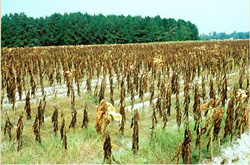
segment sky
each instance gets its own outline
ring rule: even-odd
[[[17,13],[24,12],[27,16],[36,17],[34,18],[49,16],[55,12],[63,14],[68,13],[77,12],[93,14],[100,14],[107,15],[111,14],[120,15],[122,14],[126,16],[129,15],[133,16],[137,15],[154,17],[158,15],[164,18],[184,19],[186,21],[190,21],[195,24],[199,30],[199,34],[207,34],[213,31],[218,32],[224,32],[228,34],[235,31],[240,32],[246,32],[250,30],[249,11],[249,0],[1,0],[1,16],[11,13]]]

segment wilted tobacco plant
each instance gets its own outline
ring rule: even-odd
[[[4,92],[4,88],[2,86],[1,95],[1,109],[3,109],[3,102],[5,93]]]
[[[158,95],[156,103],[156,108],[158,111],[160,117],[162,117],[162,112],[161,99],[161,93],[162,92],[158,91]]]
[[[20,116],[17,123],[16,136],[18,145],[17,150],[20,151],[22,147],[22,140],[23,126],[23,121],[22,120],[23,116],[21,114]]]
[[[71,88],[71,109],[74,109],[75,107],[75,93],[72,85]]]
[[[5,90],[7,82],[6,81],[6,70],[5,72],[6,67],[2,61],[1,66],[1,81],[2,79],[1,84],[1,110],[2,108],[3,102],[5,94]]]
[[[121,82],[119,81],[121,81],[120,77],[121,75],[118,69],[118,67],[116,68],[114,68],[117,78],[117,82],[118,90],[119,90]]]
[[[237,93],[236,100],[235,98],[235,103],[236,107],[234,115],[235,128],[235,132],[238,132],[238,136],[241,138],[242,133],[248,126],[248,106],[247,108],[248,102],[248,97],[245,93],[245,92],[239,89]]]
[[[198,84],[195,84],[194,91],[194,100],[193,109],[194,119],[197,121],[198,118],[197,115],[198,112],[200,107],[200,101],[199,97],[200,97],[198,89]]]
[[[205,81],[205,77],[206,76],[202,75],[202,94],[203,104],[206,100],[206,92]]]
[[[182,116],[180,107],[179,98],[179,90],[180,86],[178,82],[178,81],[177,79],[176,94],[175,92],[176,96],[176,120],[178,127],[178,131],[181,125],[181,120]]]
[[[42,121],[44,124],[44,118],[46,105],[46,95],[44,95],[43,99],[42,112]]]
[[[217,139],[218,137],[218,142],[220,146],[220,138],[221,138],[219,134],[220,134],[220,126],[224,111],[219,107],[217,107],[209,110],[209,115],[207,120],[206,121],[205,125],[202,129],[202,131],[204,134],[207,130],[207,136],[209,136],[209,138],[207,146],[207,151],[209,148],[210,146],[211,159],[213,159],[213,142],[215,138]]]
[[[90,74],[89,75],[86,81],[87,90],[89,94],[90,96],[92,92],[91,87],[91,80],[92,78]]]
[[[135,70],[134,74],[135,73],[134,77],[134,81],[136,92],[136,93],[139,92],[140,79],[139,76],[140,75],[139,68],[135,69]]]
[[[162,83],[160,87],[160,90],[159,90],[161,94],[161,97],[164,98],[165,98],[166,94],[166,85],[165,87],[166,82],[166,78],[164,76],[163,79],[161,83]]]
[[[30,73],[30,81],[31,91],[31,95],[34,96],[35,96],[36,86],[36,84],[32,73]]]
[[[101,133],[103,118],[107,110],[107,105],[105,101],[106,100],[102,100],[98,105],[97,109],[96,120],[96,124],[95,126],[97,133],[101,134],[99,133]]]
[[[197,135],[196,142],[196,147],[199,146],[199,160],[201,160],[201,117],[200,100],[200,96],[198,88],[198,84],[195,84],[194,91],[194,99],[193,112],[195,121],[195,125],[194,130],[195,130]]]
[[[20,102],[22,98],[22,89],[21,74],[21,69],[19,64],[18,64],[15,69],[16,69],[16,79],[18,91],[19,97]]]
[[[107,103],[106,105],[105,100],[103,100],[98,104],[96,118],[96,123],[95,127],[98,134],[99,133],[100,135],[101,131],[102,125],[104,114],[106,113],[107,109]]]
[[[127,87],[127,95],[129,93],[130,89],[132,83],[130,83],[130,77],[131,73],[129,72],[128,71],[126,75],[126,79],[127,85],[126,83]]]
[[[72,77],[72,73],[69,71],[63,71],[65,72],[65,76],[67,88],[67,96],[69,97],[73,87]]]
[[[125,94],[126,96],[125,87],[125,79],[126,78],[122,77],[121,85],[120,96],[120,102],[121,106],[125,104],[125,96],[126,98]]]
[[[171,90],[173,94],[175,94],[177,90],[177,85],[178,81],[177,83],[178,78],[177,80],[176,70],[174,68],[171,80]]]
[[[10,121],[8,114],[6,112],[6,118],[4,130],[4,134],[6,134],[6,131],[8,133],[10,141],[11,139],[11,130],[13,127],[13,125]]]
[[[248,76],[246,86],[246,89],[250,88],[249,87],[249,83],[250,85],[249,80],[250,78]]]
[[[184,112],[184,119],[185,117],[187,124],[188,122],[189,114],[188,116],[189,112],[188,114],[189,108],[190,99],[189,90],[189,80],[187,77],[185,81],[184,84],[185,82],[184,89],[184,101],[185,105]]]
[[[138,110],[136,109],[134,112],[134,117],[132,118],[131,127],[132,128],[133,126],[133,132],[132,141],[133,139],[132,148],[133,152],[136,153],[139,149],[139,128],[138,123],[139,119],[140,119]]]
[[[120,106],[120,113],[122,117],[121,125],[119,131],[121,131],[122,136],[124,133],[124,128],[126,121],[125,106],[124,102],[122,102]]]
[[[27,115],[27,120],[31,119],[31,113],[30,100],[30,92],[28,91],[27,95],[26,93],[25,105],[24,110],[26,111]]]
[[[161,73],[159,71],[157,74],[157,80],[158,78],[157,85],[158,89],[160,89],[161,83]]]
[[[81,71],[77,70],[75,72],[75,80],[77,87],[77,94],[80,98],[81,95],[80,86],[80,72]]]
[[[98,89],[99,83],[99,79],[98,77],[97,81],[94,91],[94,97],[97,98],[98,96]]]
[[[110,136],[109,133],[106,133],[105,136],[105,140],[103,146],[104,153],[104,157],[103,162],[108,163],[106,164],[111,164],[111,156],[112,152],[111,149],[112,149]]]
[[[215,110],[213,114],[213,123],[212,123],[214,127],[213,134],[214,139],[218,139],[219,144],[220,146],[220,141],[221,137],[220,137],[221,135],[220,134],[221,126],[220,128],[222,119],[224,112],[224,111],[221,107],[217,107],[216,109],[215,107]]]
[[[152,105],[152,103],[154,96],[154,91],[155,89],[154,84],[154,80],[155,79],[151,78],[150,89],[150,105]]]
[[[239,88],[242,89],[243,83],[243,72],[241,68],[240,72],[239,81],[238,80],[239,84]]]
[[[43,95],[45,95],[44,87],[43,80],[44,75],[44,71],[40,71],[39,76],[40,74],[39,78],[40,76],[40,83],[42,94]]]
[[[71,128],[75,129],[75,127],[77,120],[77,115],[76,117],[77,113],[77,112],[74,108],[74,110],[72,110],[72,119],[70,124],[69,127],[69,128],[73,127]]]
[[[229,134],[231,134],[231,140],[232,142],[233,131],[233,127],[234,111],[234,96],[230,98],[228,105],[227,111],[227,115],[225,123],[224,138]]]
[[[50,86],[52,86],[54,82],[54,73],[55,69],[53,65],[52,64],[51,69],[49,75],[49,82]]]
[[[55,134],[56,135],[57,135],[58,127],[58,108],[57,107],[53,108],[55,109],[52,116],[51,120],[53,120],[51,122],[53,123],[53,127],[54,127],[53,131]]]
[[[210,94],[209,92],[210,99],[216,100],[214,99],[216,99],[215,94],[214,88],[213,85],[213,81],[211,77],[210,81],[210,85],[209,83],[210,87]]]
[[[167,108],[167,103],[166,94],[165,79],[164,77],[161,85],[161,96],[162,100],[161,98],[162,103],[161,106],[162,104],[161,111],[163,112],[161,112],[163,119],[163,127],[165,130],[167,122],[168,121],[167,118],[167,110],[166,112]]]
[[[61,70],[60,67],[60,63],[58,59],[56,69],[56,80],[58,84],[61,84],[61,72],[60,74]]]
[[[167,105],[167,113],[169,117],[171,114],[171,97],[172,95],[171,84],[169,83],[166,95]]]
[[[44,115],[43,117],[44,113],[43,115],[42,101],[40,100],[38,108],[38,116],[39,122],[39,126],[42,126]]]
[[[249,110],[247,106],[245,106],[242,110],[243,115],[242,118],[240,127],[240,131],[243,132],[247,130],[249,126]]]
[[[182,146],[182,155],[183,163],[186,164],[190,164],[192,163],[191,160],[192,149],[191,148],[191,141],[192,137],[189,129],[188,128],[187,126],[185,129],[184,138],[184,140]]]
[[[162,104],[162,108],[160,109],[162,109],[162,113],[163,125],[163,129],[165,129],[167,125],[168,120],[167,117],[167,110],[166,112],[167,104],[167,98],[166,100],[165,96],[163,96],[164,100],[163,98]]]
[[[133,109],[134,106],[135,98],[134,97],[134,93],[135,85],[133,83],[131,86],[130,94],[131,92],[130,96],[131,94],[131,105]]]
[[[33,125],[33,131],[36,137],[35,140],[39,142],[40,143],[41,143],[40,128],[38,115],[37,114]]]
[[[83,116],[82,129],[83,127],[87,128],[89,120],[88,117],[87,104],[85,101],[84,111]]]
[[[63,136],[65,127],[65,121],[63,111],[61,113],[62,122],[60,130],[61,140],[63,140]]]
[[[152,117],[151,115],[152,121],[152,127],[150,128],[151,130],[151,139],[155,138],[156,136],[156,134],[157,120],[155,106],[155,104],[152,104],[153,109],[152,110]]]
[[[114,97],[113,99],[114,95],[113,97],[114,91],[113,83],[113,79],[112,75],[109,76],[110,88],[110,100],[111,104],[115,105],[114,104]]]
[[[227,83],[226,74],[224,74],[222,87],[221,96],[222,94],[221,100],[222,98],[222,105],[225,106],[225,102],[227,98]]]
[[[147,74],[143,74],[142,80],[142,84],[143,96],[145,92],[146,93],[148,90],[148,74],[146,73]]]
[[[216,78],[215,82],[217,82],[217,93],[220,94],[222,90],[223,84],[222,86],[223,82],[222,83],[223,79],[223,78],[221,74],[216,74]]]
[[[105,94],[106,82],[106,77],[104,76],[101,83],[101,86],[99,94],[99,104],[100,102],[100,101],[104,99]]]
[[[144,92],[143,89],[143,74],[142,74],[139,81],[139,97],[141,101],[142,103],[143,101]]]
[[[9,66],[9,76],[8,74],[9,78],[7,82],[7,98],[8,98],[10,103],[12,103],[12,109],[14,112],[15,108],[15,104],[16,100],[15,93],[16,95],[15,88],[16,90],[15,76],[12,70],[12,66]]]
[[[63,134],[62,137],[63,135],[62,141],[63,139],[63,147],[66,151],[67,149],[67,137],[65,127],[63,130]]]
[[[202,128],[201,123],[202,125],[202,109],[200,108],[198,108],[197,111],[197,119],[195,124],[195,128],[194,128],[196,131],[197,136],[196,141],[196,149],[198,145],[199,148],[199,162],[201,159],[201,140],[202,132]],[[199,105],[197,106],[199,107]]]

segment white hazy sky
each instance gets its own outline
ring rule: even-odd
[[[34,17],[48,16],[56,12],[63,14],[63,13],[78,12],[93,14],[98,14],[100,13],[104,15],[114,14],[119,15],[121,14],[128,15],[154,16],[159,15],[163,18],[169,18],[189,20],[197,25],[200,34],[205,33],[207,34],[213,31],[231,33],[234,31],[243,32],[249,31],[250,26],[249,17],[249,0],[1,0],[1,15],[12,13],[16,13],[25,12],[26,15]]]

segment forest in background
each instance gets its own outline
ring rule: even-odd
[[[177,20],[170,18],[161,18],[160,16],[152,17],[131,16],[115,15],[111,15],[105,16],[101,14],[97,15],[90,15],[86,13],[84,14],[77,12],[78,13],[62,14],[56,13],[49,16],[37,18],[29,17],[24,13],[6,15],[2,16],[1,25],[2,34],[1,37],[2,41],[0,46],[5,47],[27,47],[34,46],[67,45],[107,44],[122,43],[142,43],[155,42],[174,41],[197,40],[199,39],[197,26],[189,21],[185,21],[181,19]]]
[[[209,35],[203,34],[199,35],[199,38],[202,40],[217,40],[232,39],[249,39],[249,32],[238,32],[234,31],[234,32],[230,34],[226,34],[225,32],[218,33],[214,32],[207,34]]]

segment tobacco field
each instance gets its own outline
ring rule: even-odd
[[[83,163],[96,164],[106,163],[119,164],[188,164],[209,163],[220,154],[222,146],[241,138],[244,133],[249,133],[249,40],[244,40],[231,41],[185,42],[134,44],[93,45],[89,46],[57,46],[14,48],[2,48],[1,53],[1,163],[6,164],[48,163],[59,164]],[[241,157],[236,157],[232,162],[237,162]],[[232,163],[228,160],[224,159],[222,163]]]

